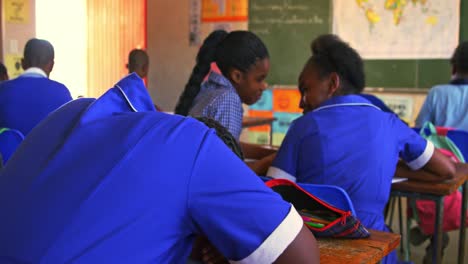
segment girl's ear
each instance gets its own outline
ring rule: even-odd
[[[329,77],[329,82],[328,95],[331,96],[335,94],[339,91],[340,87],[340,77],[336,72],[332,72]]]
[[[229,71],[229,79],[234,83],[232,84],[237,85],[241,83],[242,79],[242,72],[240,70],[236,69],[233,69]]]

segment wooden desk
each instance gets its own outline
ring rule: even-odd
[[[244,128],[253,127],[255,126],[270,125],[277,119],[273,117],[253,117],[245,116],[243,117],[242,126]]]
[[[318,244],[320,251],[320,264],[326,264],[371,263],[373,264],[377,263],[392,251],[397,248],[400,242],[400,235],[398,234],[369,230],[371,234],[370,238],[362,239],[348,239],[326,238],[317,238]]]
[[[444,196],[449,195],[463,185],[462,198],[463,199],[461,211],[461,223],[466,223],[467,197],[467,185],[468,174],[457,173],[456,177],[452,180],[441,183],[435,183],[410,180],[403,182],[392,184],[391,196],[403,197],[419,199],[433,200],[436,204],[436,215],[434,231],[435,241],[433,246],[432,263],[441,263],[442,239],[442,234],[443,204]],[[463,264],[464,262],[465,228],[463,224],[460,227],[460,233],[458,257],[458,263]],[[409,238],[408,234],[409,230],[408,221],[407,219],[406,232],[404,243],[405,247],[404,251],[405,259],[409,261]],[[399,215],[400,219],[400,230],[402,233],[402,226],[401,221],[402,213],[400,209]]]

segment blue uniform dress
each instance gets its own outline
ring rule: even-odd
[[[360,96],[356,95],[334,97],[325,102],[322,106],[297,119],[291,126],[267,175],[276,178],[284,178],[303,183],[326,184],[339,186],[348,193],[352,201],[358,217],[367,228],[378,230],[387,230],[384,223],[383,211],[388,200],[391,187],[391,181],[394,174],[399,157],[406,161],[412,169],[418,169],[424,166],[433,154],[434,146],[405,125],[396,115],[384,112]]]
[[[438,85],[432,88],[429,92],[416,120],[416,127],[422,127],[427,120],[438,126],[450,127],[468,131],[468,79],[455,79],[450,82],[450,84],[442,85]]]
[[[242,128],[243,109],[241,100],[237,92],[228,79],[222,75],[215,72],[211,72],[207,81],[203,83],[201,89],[194,102],[189,112],[189,115],[195,117],[200,117],[200,116],[212,118],[228,129],[231,134],[238,140],[239,140]]]
[[[30,68],[17,78],[0,83],[0,127],[4,127],[18,130],[25,136],[41,121],[51,112],[55,110],[62,105],[72,100],[69,90],[63,84],[49,79],[43,71],[38,68]]]
[[[10,129],[4,129],[0,128],[0,152],[3,164],[7,164],[6,163],[15,151],[24,138],[24,136],[19,131]]]
[[[205,234],[224,255],[241,263],[272,263],[296,237],[303,225],[302,220],[293,207],[270,189],[207,127],[194,119],[156,112],[142,81],[135,73],[122,80],[99,99],[80,99],[70,102],[54,112],[32,131],[0,174],[0,263],[185,263],[196,234]]]

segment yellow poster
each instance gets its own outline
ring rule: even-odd
[[[3,0],[5,13],[5,18],[7,23],[12,23],[25,24],[29,23],[30,17],[30,1],[28,0]]]
[[[231,22],[248,21],[248,0],[202,0],[202,22]]]
[[[23,71],[21,64],[22,55],[18,54],[6,54],[5,59],[5,65],[7,69],[10,79],[12,79],[18,77]]]

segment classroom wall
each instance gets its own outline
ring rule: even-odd
[[[150,59],[150,66],[148,78],[148,88],[154,102],[165,111],[173,111],[178,98],[190,74],[195,62],[195,57],[199,47],[189,47],[189,5],[190,1],[180,1],[152,0],[148,1],[147,14],[147,26],[148,30],[147,49]]]
[[[13,22],[7,22],[7,13],[4,4],[7,2],[4,0],[0,0],[1,14],[2,12],[1,23],[1,33],[2,37],[1,39],[2,43],[0,53],[1,53],[0,57],[7,67],[9,72],[10,78],[15,77],[20,74],[21,70],[13,66],[21,59],[24,46],[28,40],[36,35],[35,12],[35,0],[30,0],[18,1],[20,2],[24,2],[24,7],[27,12],[21,12],[19,18],[24,19],[23,22],[11,23]]]

